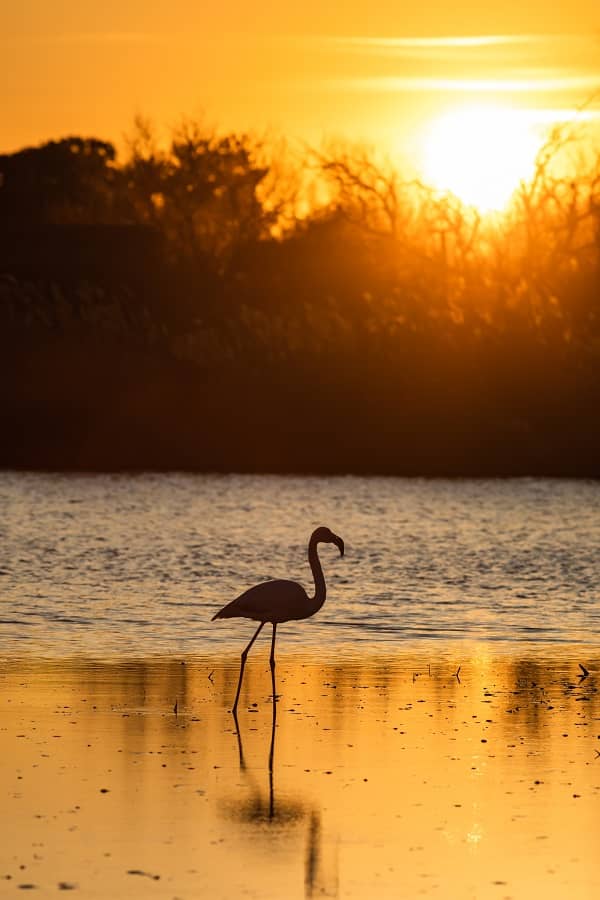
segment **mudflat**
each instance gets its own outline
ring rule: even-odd
[[[88,898],[297,898],[304,897],[393,898],[590,898],[600,896],[600,858],[597,851],[600,820],[600,652],[587,645],[438,644],[416,650],[300,653],[282,652],[277,661],[278,700],[274,725],[266,648],[249,657],[236,727],[231,711],[240,660],[235,654],[179,657],[39,659],[5,654],[0,677],[0,803],[0,894],[10,896],[28,890],[46,898],[66,890]]]

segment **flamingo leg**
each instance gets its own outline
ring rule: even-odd
[[[253,636],[241,655],[241,661],[240,672],[236,695],[232,710],[233,715],[237,723],[237,707],[240,694],[246,660],[248,654],[251,648],[263,627],[265,623],[261,622]]]
[[[272,681],[272,720],[271,739],[269,757],[269,786],[270,790],[269,811],[269,819],[274,817],[273,771],[274,765],[275,736],[276,722],[276,696],[275,673],[275,652],[276,624],[273,622],[273,630],[270,659],[270,665]]]
[[[273,698],[274,710],[275,710],[276,693],[275,680],[275,653],[276,625],[277,624],[273,623],[273,630],[271,648],[270,660],[270,664],[272,683],[272,694]]]

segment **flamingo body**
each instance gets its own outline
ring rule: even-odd
[[[306,618],[312,615],[310,599],[304,588],[299,583],[289,580],[275,579],[253,586],[228,604],[215,615],[212,619],[241,617],[264,622],[279,623]]]

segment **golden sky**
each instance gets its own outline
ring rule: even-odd
[[[3,5],[0,41],[4,90],[0,126],[0,152],[74,133],[120,141],[139,112],[168,128],[183,116],[200,116],[224,129],[272,130],[316,142],[323,136],[342,135],[398,144],[414,125],[449,104],[472,99],[501,100],[517,107],[563,109],[583,104],[600,85],[600,6],[597,0],[534,0],[491,3],[430,0],[415,4],[353,0],[324,4],[322,0],[305,0],[297,5],[276,0],[222,0],[205,4],[196,0],[20,0],[9,6]]]

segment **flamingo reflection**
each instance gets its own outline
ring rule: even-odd
[[[240,771],[250,788],[250,796],[240,803],[239,797],[232,798],[224,806],[227,817],[241,823],[259,826],[258,834],[263,840],[274,828],[279,836],[284,832],[293,833],[306,822],[306,838],[304,856],[304,884],[306,897],[321,896],[338,897],[337,864],[327,866],[323,851],[323,834],[320,809],[298,797],[276,797],[275,782],[275,773],[277,722],[277,708],[275,696],[272,702],[270,738],[268,761],[268,793],[262,789],[255,770],[247,766],[242,735],[237,716],[234,712],[235,731],[238,749]]]
[[[274,770],[277,718],[277,709],[276,698],[273,696],[272,704],[271,729],[268,762],[268,782],[269,786],[268,801],[264,796],[251,770],[248,769],[245,759],[242,736],[237,716],[234,712],[235,731],[237,739],[240,771],[244,775],[252,790],[252,794],[247,803],[237,806],[239,817],[246,821],[263,822],[291,823],[302,819],[306,811],[303,801],[287,799],[275,805],[274,776]]]

